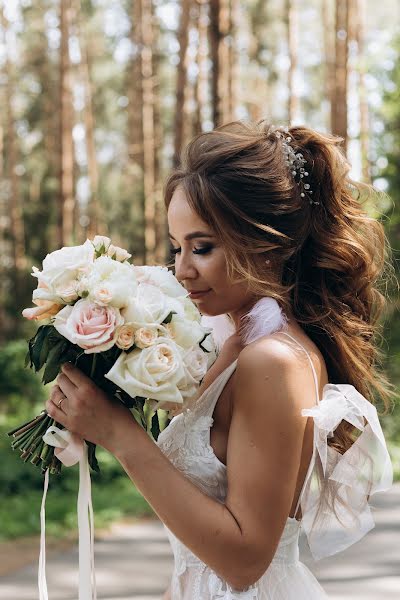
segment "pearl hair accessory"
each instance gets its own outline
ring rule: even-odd
[[[281,126],[277,128],[273,127],[273,132],[277,139],[282,139],[282,146],[285,157],[285,161],[291,174],[301,189],[300,196],[303,198],[307,196],[310,204],[321,204],[317,201],[313,201],[311,196],[313,192],[310,188],[310,184],[306,180],[309,174],[305,167],[307,163],[301,152],[296,153],[290,144],[292,140],[287,126]]]

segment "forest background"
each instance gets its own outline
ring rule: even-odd
[[[28,340],[36,326],[22,318],[21,310],[30,305],[35,280],[30,275],[32,265],[39,267],[46,254],[62,246],[79,244],[96,233],[110,236],[115,244],[128,248],[136,264],[166,264],[171,259],[162,197],[163,183],[172,166],[178,164],[180,149],[193,135],[233,119],[267,119],[276,124],[303,124],[342,136],[354,178],[373,184],[377,191],[367,210],[384,224],[393,252],[394,275],[383,290],[390,300],[382,320],[381,346],[385,357],[383,367],[398,391],[400,382],[400,328],[398,288],[400,232],[400,6],[397,0],[236,0],[2,0],[0,8],[0,540],[39,532],[39,511],[43,480],[39,470],[12,453],[6,431],[40,411],[48,393],[37,376],[23,366]],[[147,515],[153,513],[113,458],[100,450],[101,475],[93,474],[93,496],[97,527],[123,515]],[[76,527],[77,470],[73,467],[51,481],[47,510],[47,532],[61,535]],[[398,393],[391,412],[381,418],[398,480],[400,476],[400,401]]]

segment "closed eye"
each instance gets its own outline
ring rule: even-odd
[[[209,247],[198,248],[194,248],[193,251],[194,254],[205,254],[209,252],[212,248],[212,246],[207,246]],[[175,255],[181,251],[181,248],[175,248],[171,247],[170,250],[171,253]]]

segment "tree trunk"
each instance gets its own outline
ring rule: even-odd
[[[198,5],[199,12],[198,17],[198,37],[197,64],[198,72],[196,81],[195,96],[196,107],[195,112],[194,133],[201,133],[203,130],[203,125],[205,118],[205,113],[207,104],[208,90],[207,60],[208,54],[207,34],[208,24],[208,2],[203,0],[199,0]]]
[[[94,135],[95,127],[95,121],[93,103],[93,90],[91,74],[91,60],[90,49],[84,23],[81,17],[81,0],[76,0],[76,22],[81,51],[81,79],[84,90],[84,114],[85,136],[87,159],[87,167],[90,190],[90,195],[86,212],[87,222],[82,225],[85,240],[87,237],[92,238],[97,234],[104,234],[108,233],[104,229],[105,225],[101,216],[98,194],[98,189],[99,177]]]
[[[289,61],[288,80],[288,123],[291,124],[296,118],[298,114],[298,109],[299,103],[295,83],[295,76],[297,68],[297,30],[298,26],[297,11],[297,4],[296,0],[286,0],[286,15],[287,37]]]
[[[345,153],[347,150],[348,135],[347,132],[347,78],[348,70],[347,66],[348,58],[348,41],[349,19],[349,9],[348,0],[336,0],[336,19],[335,30],[336,34],[335,43],[335,74],[332,107],[332,132],[342,137]]]
[[[333,20],[331,17],[331,5],[328,0],[324,0],[321,5],[322,9],[321,20],[322,18],[324,58],[324,81],[325,99],[329,104],[326,118],[328,130],[332,130],[332,115],[334,98],[333,97],[335,73],[334,64],[334,44],[333,37],[334,29]]]
[[[144,157],[143,118],[142,109],[143,105],[142,64],[142,46],[143,42],[142,25],[142,0],[132,0],[131,7],[131,21],[130,38],[133,50],[132,57],[127,70],[126,77],[127,95],[129,100],[128,107],[128,126],[127,130],[128,162],[126,177],[127,184],[132,191],[132,198],[131,219],[135,234],[131,243],[131,247],[136,264],[145,264],[146,260],[145,225],[145,216],[144,183],[143,179],[144,169]]]
[[[160,23],[158,18],[154,14],[153,25],[153,50],[152,54],[153,62],[153,78],[154,84],[153,88],[154,100],[154,127],[155,149],[154,159],[155,181],[155,191],[154,193],[156,206],[155,215],[156,248],[155,253],[155,263],[165,265],[168,258],[168,228],[166,212],[163,201],[162,174],[162,163],[161,159],[162,153],[164,134],[162,122],[161,102],[160,93],[160,65],[163,57],[158,49],[157,42],[160,35]]]
[[[218,51],[219,55],[219,78],[218,91],[220,100],[221,112],[220,118],[223,123],[227,122],[231,120],[230,101],[230,89],[229,85],[230,79],[230,51],[231,17],[230,13],[231,11],[230,0],[220,0],[219,25],[220,34]]]
[[[239,102],[239,56],[237,50],[239,26],[239,13],[240,7],[239,0],[230,0],[229,13],[229,38],[228,75],[228,113],[227,118],[233,121],[236,117],[236,108]]]
[[[221,78],[220,71],[220,54],[219,49],[221,41],[220,18],[220,10],[221,12],[220,0],[210,0],[209,5],[209,38],[211,65],[211,95],[212,117],[214,127],[216,127],[222,123],[222,107],[220,87]]]
[[[145,205],[144,215],[145,219],[145,238],[146,264],[153,264],[155,261],[155,191],[155,170],[154,159],[155,151],[154,128],[154,91],[152,49],[153,45],[153,32],[152,21],[153,17],[152,6],[152,0],[140,0],[142,13],[141,27],[142,37],[141,55],[142,77],[142,90],[143,100],[142,109],[143,131],[143,163],[144,167],[143,176],[144,201]]]
[[[74,244],[74,212],[75,208],[74,189],[74,153],[72,133],[73,121],[71,68],[68,49],[71,18],[71,0],[60,0],[60,32],[61,36],[60,49],[60,195],[59,218],[59,242],[61,246]]]
[[[14,79],[12,66],[9,59],[7,48],[7,44],[5,44],[6,51],[4,58],[3,66],[6,83],[5,88],[5,106],[6,122],[5,159],[4,163],[5,179],[8,183],[6,192],[9,200],[8,205],[9,207],[8,212],[10,220],[10,229],[12,244],[12,255],[15,283],[15,287],[14,292],[19,293],[20,281],[20,273],[24,268],[26,263],[25,250],[25,240],[23,214],[21,205],[22,201],[17,172],[17,149],[16,142],[18,138],[15,128],[15,119],[13,109]],[[5,39],[8,26],[7,20],[1,8],[0,13],[1,24]]]
[[[358,54],[358,75],[359,79],[358,84],[359,101],[360,123],[360,146],[361,154],[362,176],[364,182],[371,183],[371,166],[369,156],[369,112],[367,98],[367,94],[365,82],[366,67],[365,58],[365,19],[366,11],[365,0],[358,0],[356,6],[358,11],[354,16]]]
[[[176,85],[176,101],[174,127],[174,145],[173,166],[175,167],[179,164],[180,158],[180,154],[184,137],[185,98],[185,92],[187,84],[187,67],[186,58],[188,43],[189,29],[190,7],[191,3],[190,0],[182,0],[181,5],[181,9],[180,24],[178,33],[179,53],[179,62],[177,70]]]

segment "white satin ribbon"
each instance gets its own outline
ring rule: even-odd
[[[322,398],[318,405],[301,411],[302,416],[311,416],[314,420],[314,443],[313,454],[301,501],[302,517],[302,525],[307,537],[311,552],[315,560],[331,555],[343,550],[359,540],[376,525],[375,524],[368,502],[373,494],[391,489],[393,481],[393,468],[375,406],[359,393],[354,386],[347,384],[326,384],[324,388]],[[328,440],[342,420],[349,422],[362,432],[349,449],[343,454],[328,445]]]
[[[79,544],[79,600],[97,600],[94,561],[94,520],[91,493],[91,483],[88,459],[88,448],[83,439],[67,430],[62,430],[52,425],[46,432],[43,439],[46,443],[55,447],[55,455],[67,468],[79,462],[79,488],[77,505]],[[40,514],[41,530],[39,564],[38,574],[39,600],[48,600],[48,595],[45,566],[46,561],[45,554],[45,507],[49,478],[49,472],[47,468],[44,480],[44,489]]]

